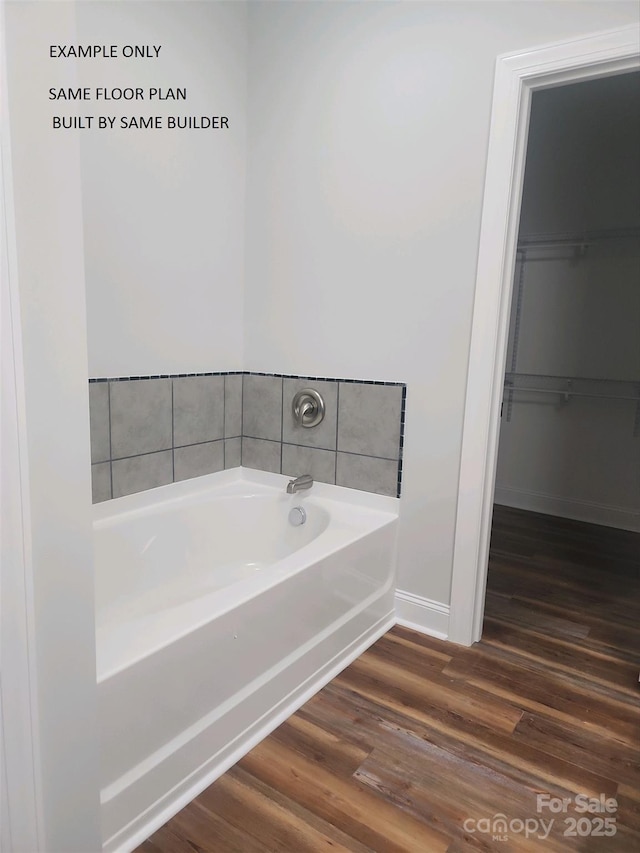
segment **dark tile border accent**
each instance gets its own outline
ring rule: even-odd
[[[404,442],[405,419],[406,407],[406,400],[407,388],[406,383],[402,383],[401,423],[400,428],[398,467],[397,496],[399,498],[401,494],[402,477]]]
[[[247,371],[218,371],[216,372],[176,373],[172,374],[139,375],[135,375],[123,377],[111,377],[89,378],[89,383],[117,382],[132,381],[141,381],[155,379],[171,379],[191,377],[227,376],[236,375],[247,375]]]
[[[238,371],[215,371],[184,373],[146,375],[119,377],[111,377],[89,378],[89,383],[139,381],[157,379],[173,379],[191,377],[230,376],[257,376],[287,379],[303,379],[310,382],[316,381],[397,387],[402,387],[401,417],[398,461],[397,498],[401,497],[406,401],[407,388],[406,383],[400,382],[373,380],[350,379],[318,376],[237,370]],[[244,425],[241,414],[241,436],[244,436]],[[244,391],[241,402],[241,413],[244,409]],[[339,395],[338,397],[338,412],[339,410]],[[282,445],[282,434],[280,444]]]
[[[108,426],[109,436],[109,465],[110,487],[110,496],[113,497],[113,468],[112,463],[113,459],[112,450],[112,437],[111,414],[111,389],[109,384],[107,384],[108,408],[108,414],[109,422]]]
[[[135,381],[155,379],[215,376],[222,376],[245,375],[292,379],[303,379],[311,381],[338,382],[357,384],[402,387],[406,388],[406,383],[398,382],[371,380],[349,379],[331,377],[313,376],[294,374],[270,373],[251,371],[218,371],[216,372],[207,372],[143,375],[135,375],[124,377],[111,377],[89,378],[89,383],[128,381]]]

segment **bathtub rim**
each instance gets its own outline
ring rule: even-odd
[[[185,503],[198,497],[213,496],[215,491],[219,491],[221,496],[234,495],[270,494],[274,489],[286,493],[286,485],[292,478],[288,476],[240,466],[236,468],[221,471],[164,485],[97,503],[92,505],[94,525],[131,513],[137,513],[153,506]],[[302,501],[305,496],[313,496],[389,514],[398,517],[402,499],[315,481],[312,488],[298,493]],[[245,491],[246,488],[254,488],[254,492]]]

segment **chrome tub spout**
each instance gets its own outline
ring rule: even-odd
[[[314,483],[312,476],[307,473],[289,481],[286,490],[288,494],[294,494],[302,490],[310,489]]]

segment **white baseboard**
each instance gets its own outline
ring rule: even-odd
[[[449,605],[435,601],[401,590],[396,590],[395,596],[397,624],[440,639],[447,639],[448,635],[449,613]]]
[[[598,504],[593,502],[575,500],[534,492],[506,487],[496,486],[494,497],[494,502],[498,504],[560,517],[637,532],[640,532],[640,512],[622,507]]]

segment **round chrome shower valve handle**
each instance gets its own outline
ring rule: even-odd
[[[300,391],[295,394],[292,403],[292,411],[295,422],[300,426],[310,428],[316,426],[323,420],[325,413],[325,406],[323,398],[316,390],[307,388]]]
[[[299,526],[305,523],[307,518],[306,510],[301,506],[291,508],[288,517],[289,522],[294,526]]]

